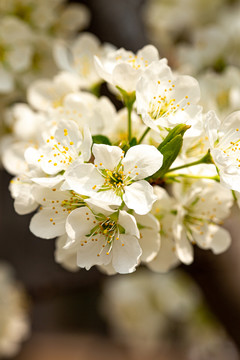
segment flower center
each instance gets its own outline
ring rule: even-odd
[[[167,86],[166,83],[162,85],[160,81],[157,82],[157,93],[152,99],[149,104],[149,108],[148,113],[150,117],[154,120],[164,117],[170,116],[170,114],[175,114],[178,110],[185,111],[186,107],[190,105],[190,102],[186,99],[189,99],[187,95],[178,102],[176,100],[172,95],[176,94],[176,89],[174,84],[172,84],[172,80],[168,80]]]

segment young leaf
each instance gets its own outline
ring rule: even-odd
[[[112,145],[111,144],[111,143],[108,137],[107,137],[103,135],[93,135],[92,138],[93,143],[100,144]]]
[[[186,131],[187,130],[191,127],[190,126],[185,124],[180,124],[176,126],[168,133],[168,134],[161,144],[158,146],[158,150],[162,153],[162,148],[170,141],[176,136],[179,135],[183,136]]]
[[[164,175],[170,167],[175,160],[179,153],[181,149],[183,141],[183,138],[181,134],[178,134],[178,135],[172,138],[166,145],[161,148],[161,152],[163,156],[163,162],[162,167],[151,177],[154,178],[160,178],[164,176]]]

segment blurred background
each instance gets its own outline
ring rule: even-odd
[[[236,208],[224,225],[231,233],[233,240],[231,248],[223,254],[216,256],[209,252],[196,249],[194,263],[162,275],[153,273],[142,267],[131,275],[106,276],[94,268],[89,271],[82,270],[73,273],[64,269],[54,261],[55,244],[53,240],[45,240],[34,237],[29,230],[30,215],[19,216],[14,210],[8,187],[12,176],[1,168],[0,260],[12,268],[3,279],[0,288],[5,289],[7,280],[12,284],[0,297],[0,358],[1,354],[1,335],[4,331],[1,313],[10,310],[1,310],[1,304],[14,302],[12,292],[20,286],[21,297],[20,301],[25,323],[21,347],[10,346],[10,351],[3,352],[2,357],[18,360],[107,359],[160,359],[172,360],[239,359],[240,341],[240,271],[239,214]],[[102,42],[106,42],[135,51],[149,43],[157,45],[161,57],[167,57],[171,66],[177,71],[196,76],[202,88],[204,106],[225,114],[240,108],[239,96],[240,92],[239,70],[240,66],[240,2],[235,0],[128,0],[93,0],[61,2],[65,10],[69,6],[84,5],[88,11],[80,9],[74,26],[64,11],[57,13],[55,8],[57,1],[31,0],[0,0],[0,21],[10,14],[31,25],[39,36],[30,70],[21,72],[13,66],[15,88],[9,80],[8,87],[0,87],[1,128],[3,133],[9,131],[4,118],[4,108],[11,103],[24,100],[26,84],[39,77],[52,77],[58,71],[51,55],[51,42],[56,38],[72,39],[81,31],[93,32]],[[31,17],[30,10],[38,7],[40,12]],[[15,331],[19,334],[22,330],[16,326]],[[211,83],[211,87],[206,85],[206,78]],[[1,147],[7,146],[7,142],[2,141]],[[50,16],[51,11],[55,12],[55,18]],[[43,53],[47,56],[43,61],[41,57]],[[2,56],[0,43],[0,61]],[[18,341],[16,336],[12,344]]]

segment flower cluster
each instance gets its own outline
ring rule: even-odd
[[[59,62],[54,59],[55,55],[52,50],[58,44],[63,44],[76,36],[77,32],[82,30],[88,25],[90,18],[90,14],[87,8],[81,4],[66,4],[66,0],[2,0],[0,4],[0,155],[1,157],[3,137],[7,134],[15,135],[14,122],[14,117],[9,118],[8,111],[8,107],[14,103],[21,101],[26,101],[26,89],[33,81],[42,79],[43,83],[48,82],[48,78],[57,75]],[[12,136],[6,141],[12,141]]]
[[[193,245],[212,250],[217,255],[229,247],[231,240],[230,235],[221,225],[230,212],[234,199],[238,199],[240,167],[239,142],[240,112],[233,113],[221,122],[213,111],[205,113],[200,101],[201,96],[198,82],[195,78],[173,72],[165,58],[160,59],[156,48],[149,44],[135,54],[124,49],[117,49],[109,45],[101,45],[93,35],[83,33],[69,46],[65,43],[58,43],[54,50],[56,59],[63,71],[51,80],[40,80],[32,83],[28,90],[28,104],[16,104],[9,110],[8,117],[14,128],[14,141],[9,140],[3,151],[3,162],[6,169],[15,176],[11,181],[10,188],[16,211],[22,215],[37,210],[30,223],[30,229],[36,236],[47,239],[58,237],[56,244],[56,261],[73,271],[79,268],[89,269],[96,264],[108,274],[133,272],[140,263],[144,263],[154,271],[165,272],[180,262],[190,264],[193,260]],[[111,101],[101,94],[101,85],[104,80],[116,97],[122,99],[123,109],[117,111]]]
[[[51,51],[54,41],[58,38],[70,38],[76,31],[81,30],[88,25],[89,19],[89,13],[85,6],[81,5],[66,5],[64,0],[43,0],[39,1],[31,0],[2,0],[0,6],[0,94],[10,93],[15,89],[24,88],[35,78],[47,76],[52,76],[56,71],[56,67],[54,63]]]

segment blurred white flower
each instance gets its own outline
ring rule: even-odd
[[[19,351],[21,343],[24,340],[29,336],[30,328],[29,319],[27,313],[27,305],[24,292],[20,284],[13,278],[12,269],[5,263],[1,262],[0,265],[0,336],[0,357],[12,357]]]
[[[68,43],[61,41],[57,41],[54,47],[54,52],[55,60],[60,69],[67,71],[74,74],[79,81],[80,87],[83,89],[89,89],[93,88],[99,84],[103,81],[96,71],[94,63],[94,56],[97,56],[101,59],[107,56],[108,52],[113,51],[114,47],[109,45],[101,45],[97,37],[92,34],[88,33],[83,33],[76,38],[69,47]]]
[[[174,272],[162,275],[149,272],[144,269],[140,269],[136,273],[128,275],[127,277],[118,276],[106,281],[102,298],[101,305],[102,312],[111,327],[116,338],[127,345],[141,350],[166,346],[166,342],[171,340],[166,338],[172,323],[181,323],[183,332],[184,326],[189,321],[199,305],[201,297],[197,287],[187,278],[180,273]]]

